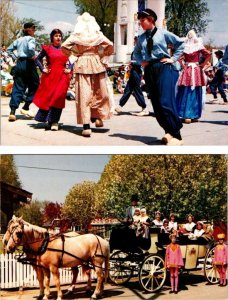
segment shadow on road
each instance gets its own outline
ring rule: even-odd
[[[137,297],[138,299],[145,300],[151,300],[156,299],[161,296],[167,295],[167,292],[171,289],[170,286],[170,282],[169,275],[168,273],[165,284],[162,288],[162,289],[154,293],[149,293],[145,291],[142,291],[138,282],[128,282],[125,286],[125,288],[127,288],[133,292]],[[181,294],[181,291],[184,291],[189,290],[189,287],[196,287],[201,283],[205,282],[205,285],[208,285],[208,283],[203,275],[193,274],[184,273],[179,276],[179,293],[177,294]]]
[[[215,111],[213,112],[215,113],[228,113],[228,110],[217,110]]]
[[[77,288],[72,292],[67,291],[69,290],[62,290],[63,295],[62,299],[67,299],[71,300],[76,299],[87,299],[91,296],[93,292],[88,293],[88,292],[85,291],[85,287],[80,287],[82,288]],[[104,292],[102,296],[102,299],[106,299],[105,298],[109,299],[114,296],[119,296],[123,294],[125,292],[118,289],[119,290],[108,289],[106,290],[104,290]],[[53,300],[57,298],[57,292],[51,292],[50,295],[49,300],[53,299]]]
[[[112,134],[108,136],[112,137],[116,137],[121,138],[127,140],[129,140],[138,141],[148,145],[161,145],[161,140],[159,140],[155,137],[140,136],[132,135],[121,134],[115,133],[117,134]]]
[[[208,123],[218,125],[228,125],[228,121],[211,121],[203,120],[205,121],[200,121],[200,123]]]

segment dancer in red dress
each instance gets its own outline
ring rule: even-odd
[[[61,50],[62,33],[60,29],[55,29],[51,32],[50,36],[52,44],[48,45],[43,45],[41,53],[37,56],[36,62],[42,72],[41,80],[40,85],[37,91],[33,100],[33,103],[39,107],[39,109],[34,119],[39,122],[48,122],[49,127],[54,131],[58,130],[58,124],[62,111],[65,106],[65,100],[70,81],[72,74],[71,70],[72,66],[68,61],[68,56],[65,55]],[[45,56],[47,61],[47,66],[44,66],[41,62]]]

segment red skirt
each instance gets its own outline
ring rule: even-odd
[[[42,73],[40,83],[40,85],[33,99],[33,103],[39,107],[40,109],[49,110],[50,107],[53,107],[63,109],[65,106],[65,100],[70,81],[71,77],[71,73],[65,74],[64,72],[64,68],[61,66],[55,66],[57,67],[52,66],[51,69],[50,73],[46,74],[47,73]]]

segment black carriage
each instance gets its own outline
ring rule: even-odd
[[[165,282],[167,274],[167,270],[165,267],[165,255],[166,247],[170,242],[168,234],[160,233],[160,228],[152,227],[150,229],[150,236],[148,240],[137,239],[134,230],[122,226],[113,229],[110,238],[110,248],[111,252],[110,259],[110,268],[109,277],[112,282],[119,285],[126,283],[133,277],[137,276],[142,289],[148,292],[155,292],[161,289]],[[219,282],[219,276],[212,262],[214,254],[215,242],[204,238],[197,240],[190,240],[184,236],[179,238],[178,244],[179,243],[184,261],[184,266],[182,271],[191,271],[201,269],[203,269],[205,277],[209,283],[214,284]]]

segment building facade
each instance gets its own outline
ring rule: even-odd
[[[165,0],[118,0],[117,13],[117,20],[115,24],[114,33],[114,43],[115,49],[114,62],[119,63],[126,63],[130,61],[130,57],[134,47],[134,37],[139,35],[142,32],[138,24],[137,16],[137,12],[147,8],[153,9],[156,13],[158,17],[157,24],[158,28],[163,28],[165,25]]]

